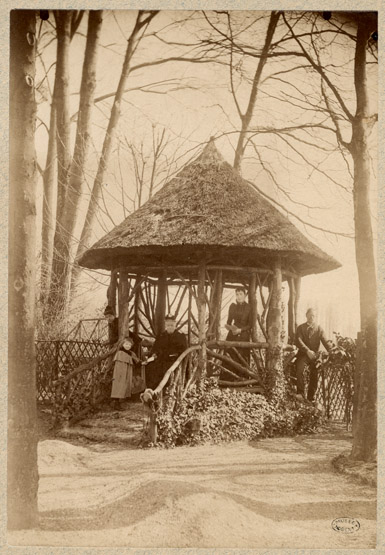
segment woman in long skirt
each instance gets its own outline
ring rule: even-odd
[[[122,400],[131,396],[132,392],[133,374],[133,370],[134,362],[139,362],[138,358],[132,350],[133,344],[133,339],[126,337],[121,347],[117,352],[114,358],[114,367],[112,384],[111,395],[111,399]]]

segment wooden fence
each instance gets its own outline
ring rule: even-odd
[[[38,401],[48,402],[55,406],[58,413],[65,414],[70,419],[82,413],[102,400],[109,392],[112,375],[111,368],[111,350],[99,342],[93,342],[69,340],[61,341],[36,341],[37,375],[37,391]],[[335,370],[320,367],[316,399],[323,407],[329,419],[350,424],[352,419],[353,391],[353,373],[348,367]],[[198,352],[194,349],[189,355],[172,378],[169,385],[177,388],[185,386],[190,378],[197,361]],[[258,348],[252,357],[257,378],[263,383],[263,348]],[[210,347],[220,349],[213,353],[208,349],[211,366],[221,355],[220,344],[214,344]],[[227,382],[219,383],[225,387]]]
[[[103,346],[100,342],[93,341],[65,340],[59,340],[49,341],[39,340],[35,342],[37,367],[36,371],[37,385],[37,400],[53,403],[55,395],[55,381],[65,376],[82,364],[91,361],[106,351],[107,347]]]

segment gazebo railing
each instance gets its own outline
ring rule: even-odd
[[[113,356],[118,346],[106,351],[107,347],[90,342],[68,341],[36,341],[38,400],[50,402],[53,406],[53,413],[58,421],[67,421],[71,424],[109,397],[111,387]],[[220,387],[229,387],[252,392],[263,393],[263,386],[266,376],[266,343],[234,343],[239,349],[250,348],[250,365],[243,364],[230,349],[234,349],[232,343],[224,341],[209,341],[204,346],[208,376],[223,370],[218,383]],[[351,369],[347,368],[332,369],[321,365],[316,399],[324,409],[328,419],[345,422],[349,426],[352,418],[353,386],[353,377]],[[167,383],[168,389],[168,402],[175,405],[178,399],[183,399],[190,386],[195,381],[202,358],[202,345],[195,344],[189,347],[172,365],[155,391],[158,397]],[[288,346],[286,350],[288,364],[292,357]]]

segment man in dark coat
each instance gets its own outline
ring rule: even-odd
[[[165,319],[165,331],[158,336],[153,346],[146,370],[146,387],[154,390],[158,385],[169,368],[184,351],[187,347],[187,341],[185,335],[177,331],[175,317],[172,315],[167,315]]]
[[[296,364],[297,395],[304,397],[304,368],[307,363],[310,371],[307,399],[313,401],[317,389],[318,379],[318,369],[316,363],[317,355],[321,342],[328,352],[331,348],[331,342],[326,339],[323,329],[316,323],[316,316],[314,308],[309,308],[306,313],[307,321],[298,326],[296,334],[296,345],[299,350],[297,355]]]

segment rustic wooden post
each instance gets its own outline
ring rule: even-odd
[[[140,330],[139,310],[140,308],[141,299],[140,290],[140,286],[139,284],[142,278],[141,274],[136,274],[135,282],[134,287],[135,287],[134,302],[133,325],[133,331],[137,334],[139,334]]]
[[[165,269],[164,269],[158,279],[157,290],[157,296],[155,312],[155,330],[157,335],[163,332],[165,328],[166,305],[167,297],[167,273]]]
[[[108,306],[112,307],[112,308],[116,314],[116,296],[117,288],[118,274],[116,269],[111,272],[110,283],[107,290],[107,298]]]
[[[298,325],[298,306],[300,297],[301,287],[301,277],[296,277],[294,280],[295,293],[294,306],[294,321],[295,331]]]
[[[206,363],[207,359],[206,352],[206,333],[205,329],[206,311],[205,283],[206,269],[206,265],[204,261],[199,263],[198,276],[197,298],[198,318],[198,335],[199,343],[202,348],[200,352],[198,364],[198,371],[197,376],[199,380],[204,379],[206,372]]]
[[[120,267],[119,272],[118,299],[119,315],[119,339],[123,338],[129,331],[129,320],[128,316],[129,300],[129,292],[128,275],[126,270]]]
[[[190,276],[189,280],[188,295],[188,334],[187,338],[188,342],[188,345],[191,345],[192,333],[192,284],[192,280]]]
[[[296,298],[296,293],[295,282],[293,277],[288,277],[289,294],[288,307],[288,332],[289,342],[292,343],[294,342],[296,330],[296,316],[295,312]]]
[[[221,311],[222,297],[223,291],[222,274],[222,270],[218,269],[215,273],[214,281],[210,297],[209,317],[209,321],[210,339],[213,338],[216,340],[220,339],[220,331]]]
[[[282,281],[281,262],[278,258],[274,263],[274,271],[271,285],[272,291],[269,310],[268,327],[267,331],[268,335],[267,370],[266,382],[265,386],[267,396],[270,400],[274,400],[278,401],[283,400],[284,390],[284,376],[283,371],[282,348],[281,336],[282,322],[281,316],[282,304]]]
[[[252,327],[251,334],[252,342],[257,342],[257,298],[256,294],[257,286],[257,276],[256,272],[252,272],[250,278],[249,289],[248,293],[249,303],[251,311],[252,323]]]
[[[107,290],[107,301],[108,305],[112,308],[116,315],[116,298],[118,278],[118,273],[116,269],[111,272],[110,283]],[[108,327],[108,337],[110,342],[112,341],[113,333],[113,324],[109,322]]]
[[[150,413],[149,432],[150,442],[154,444],[158,443],[157,442],[157,423],[156,414],[152,409]]]
[[[215,308],[216,312],[215,333],[215,339],[218,340],[220,339],[221,319],[222,300],[223,296],[223,273],[221,269],[217,271],[215,280],[216,284],[216,291]]]

